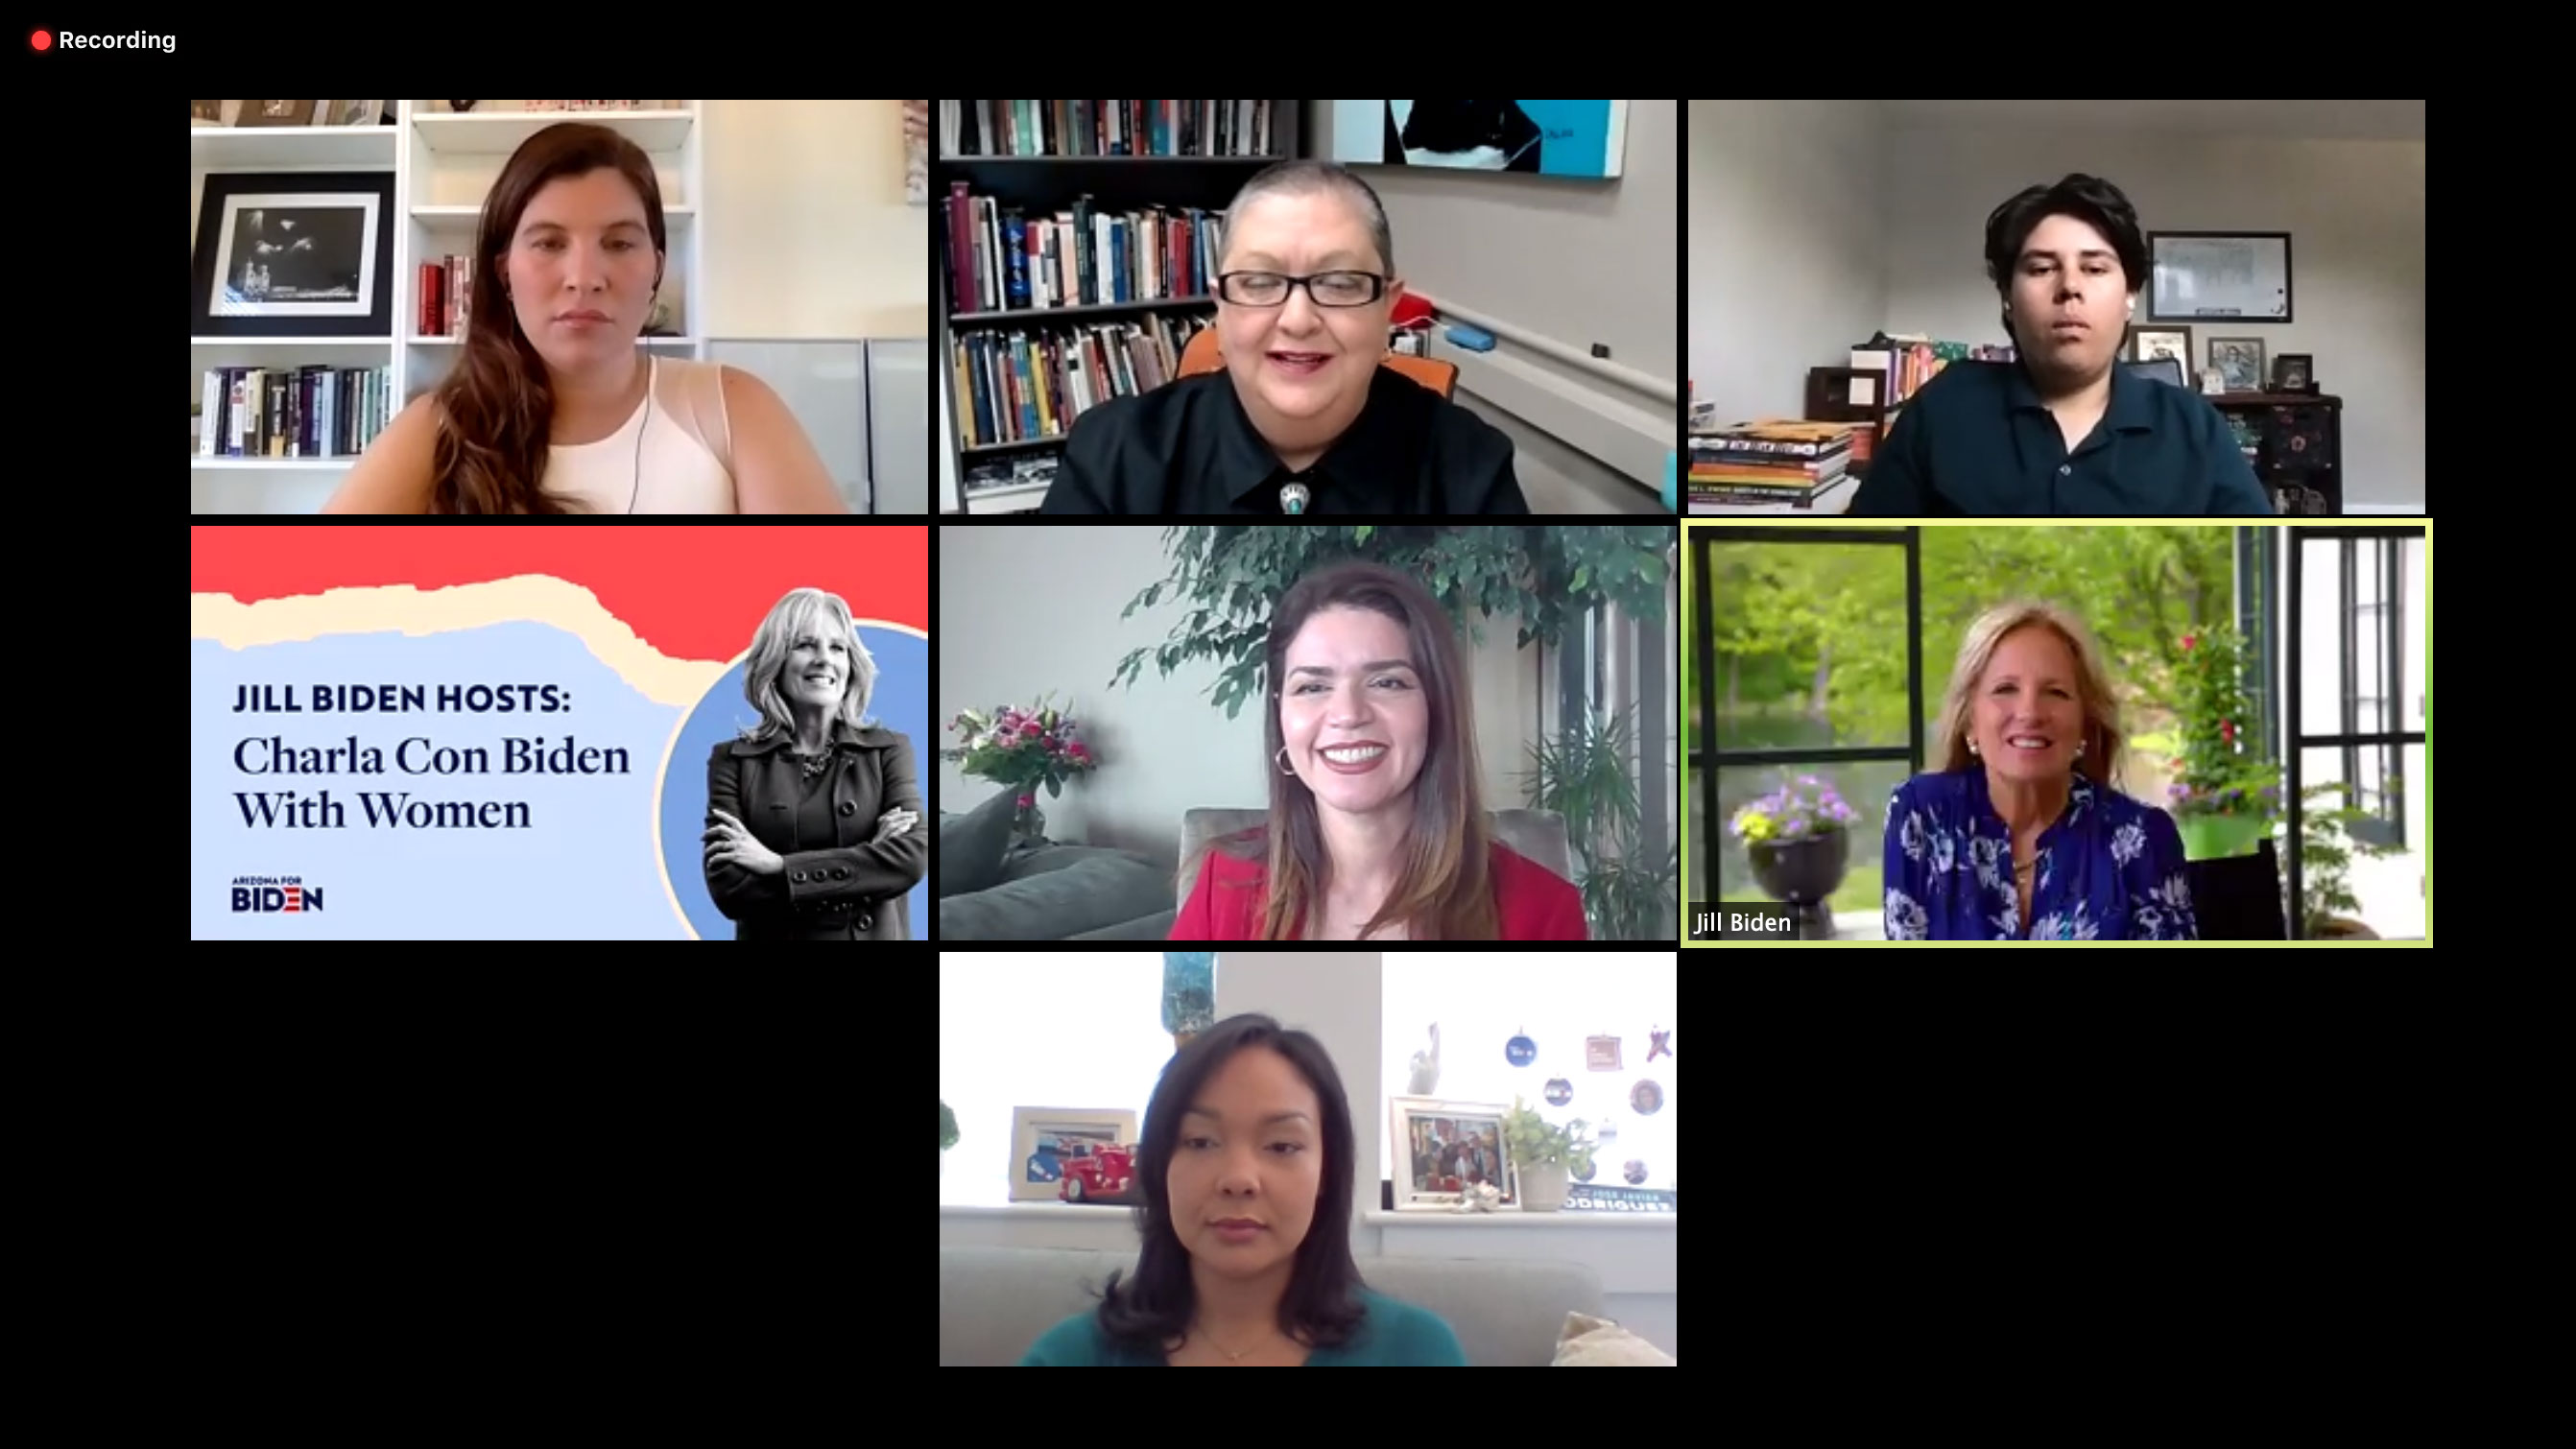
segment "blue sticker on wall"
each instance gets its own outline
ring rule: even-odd
[[[1534,1061],[1537,1054],[1535,1043],[1525,1035],[1516,1035],[1506,1043],[1506,1055],[1508,1063],[1514,1067],[1526,1067]]]

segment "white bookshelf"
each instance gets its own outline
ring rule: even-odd
[[[674,109],[622,112],[490,110],[448,114],[442,101],[395,101],[397,125],[373,127],[192,128],[192,246],[208,173],[252,171],[389,171],[394,177],[392,336],[241,338],[192,336],[191,402],[198,401],[204,372],[221,366],[390,366],[393,398],[404,403],[442,382],[459,353],[457,338],[412,336],[418,304],[418,265],[447,255],[471,253],[483,198],[516,148],[543,127],[570,119],[610,125],[636,142],[654,163],[665,209],[668,254],[663,291],[675,303],[680,336],[644,339],[656,354],[701,359],[705,354],[700,289],[705,275],[701,218],[704,146],[701,100],[680,101]],[[354,459],[209,458],[192,456],[192,514],[294,514],[318,511]]]

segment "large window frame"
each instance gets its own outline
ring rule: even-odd
[[[2304,754],[2308,748],[2335,749],[2342,755],[2343,780],[2358,790],[2360,753],[2365,748],[2382,750],[2382,779],[2396,778],[2398,789],[2379,792],[2380,816],[2387,826],[2378,839],[2405,848],[2405,792],[2415,787],[2402,770],[2405,747],[2426,745],[2426,730],[2390,729],[2366,731],[2358,729],[2357,667],[2365,647],[2380,650],[2381,678],[2392,706],[2385,717],[2402,722],[2408,683],[2405,673],[2404,540],[2423,540],[2429,554],[2428,530],[2421,526],[2301,527],[2285,529],[2288,552],[2288,588],[2291,607],[2285,713],[2290,742],[2284,753],[2287,776],[2288,839],[2291,843],[2287,896],[2291,940],[2304,940],[2302,850]],[[2303,694],[2305,579],[2307,543],[2338,541],[2334,562],[2337,578],[2338,730],[2312,733],[2304,729]],[[2355,600],[2364,542],[2377,544],[2372,562],[2381,567],[2382,627],[2363,632]]]
[[[1791,765],[1904,762],[1909,776],[1922,772],[1925,750],[1920,531],[1917,527],[1873,528],[1694,527],[1688,531],[1696,586],[1693,591],[1694,675],[1699,716],[1706,724],[1706,737],[1695,736],[1687,761],[1701,788],[1701,814],[1713,839],[1695,843],[1700,853],[1697,901],[1716,902],[1724,823],[1719,813],[1719,775],[1728,767],[1771,768]],[[1717,677],[1713,633],[1712,545],[1731,542],[1786,546],[1841,546],[1859,544],[1902,548],[1905,570],[1908,742],[1904,745],[1803,749],[1730,750],[1717,747]]]

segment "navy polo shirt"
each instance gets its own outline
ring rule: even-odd
[[[2103,418],[2070,454],[2061,430],[2018,363],[1964,361],[1950,364],[1906,404],[1848,509],[1855,516],[2151,515],[2181,517],[2273,514],[2274,510],[2221,413],[2197,393],[2114,366],[2109,406]]]

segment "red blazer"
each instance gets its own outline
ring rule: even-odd
[[[1508,941],[1587,940],[1587,928],[1577,888],[1498,842],[1492,844],[1490,874],[1498,905],[1499,939]],[[1178,915],[1169,939],[1234,941],[1254,939],[1264,895],[1266,865],[1212,849],[1207,856],[1187,902]]]

